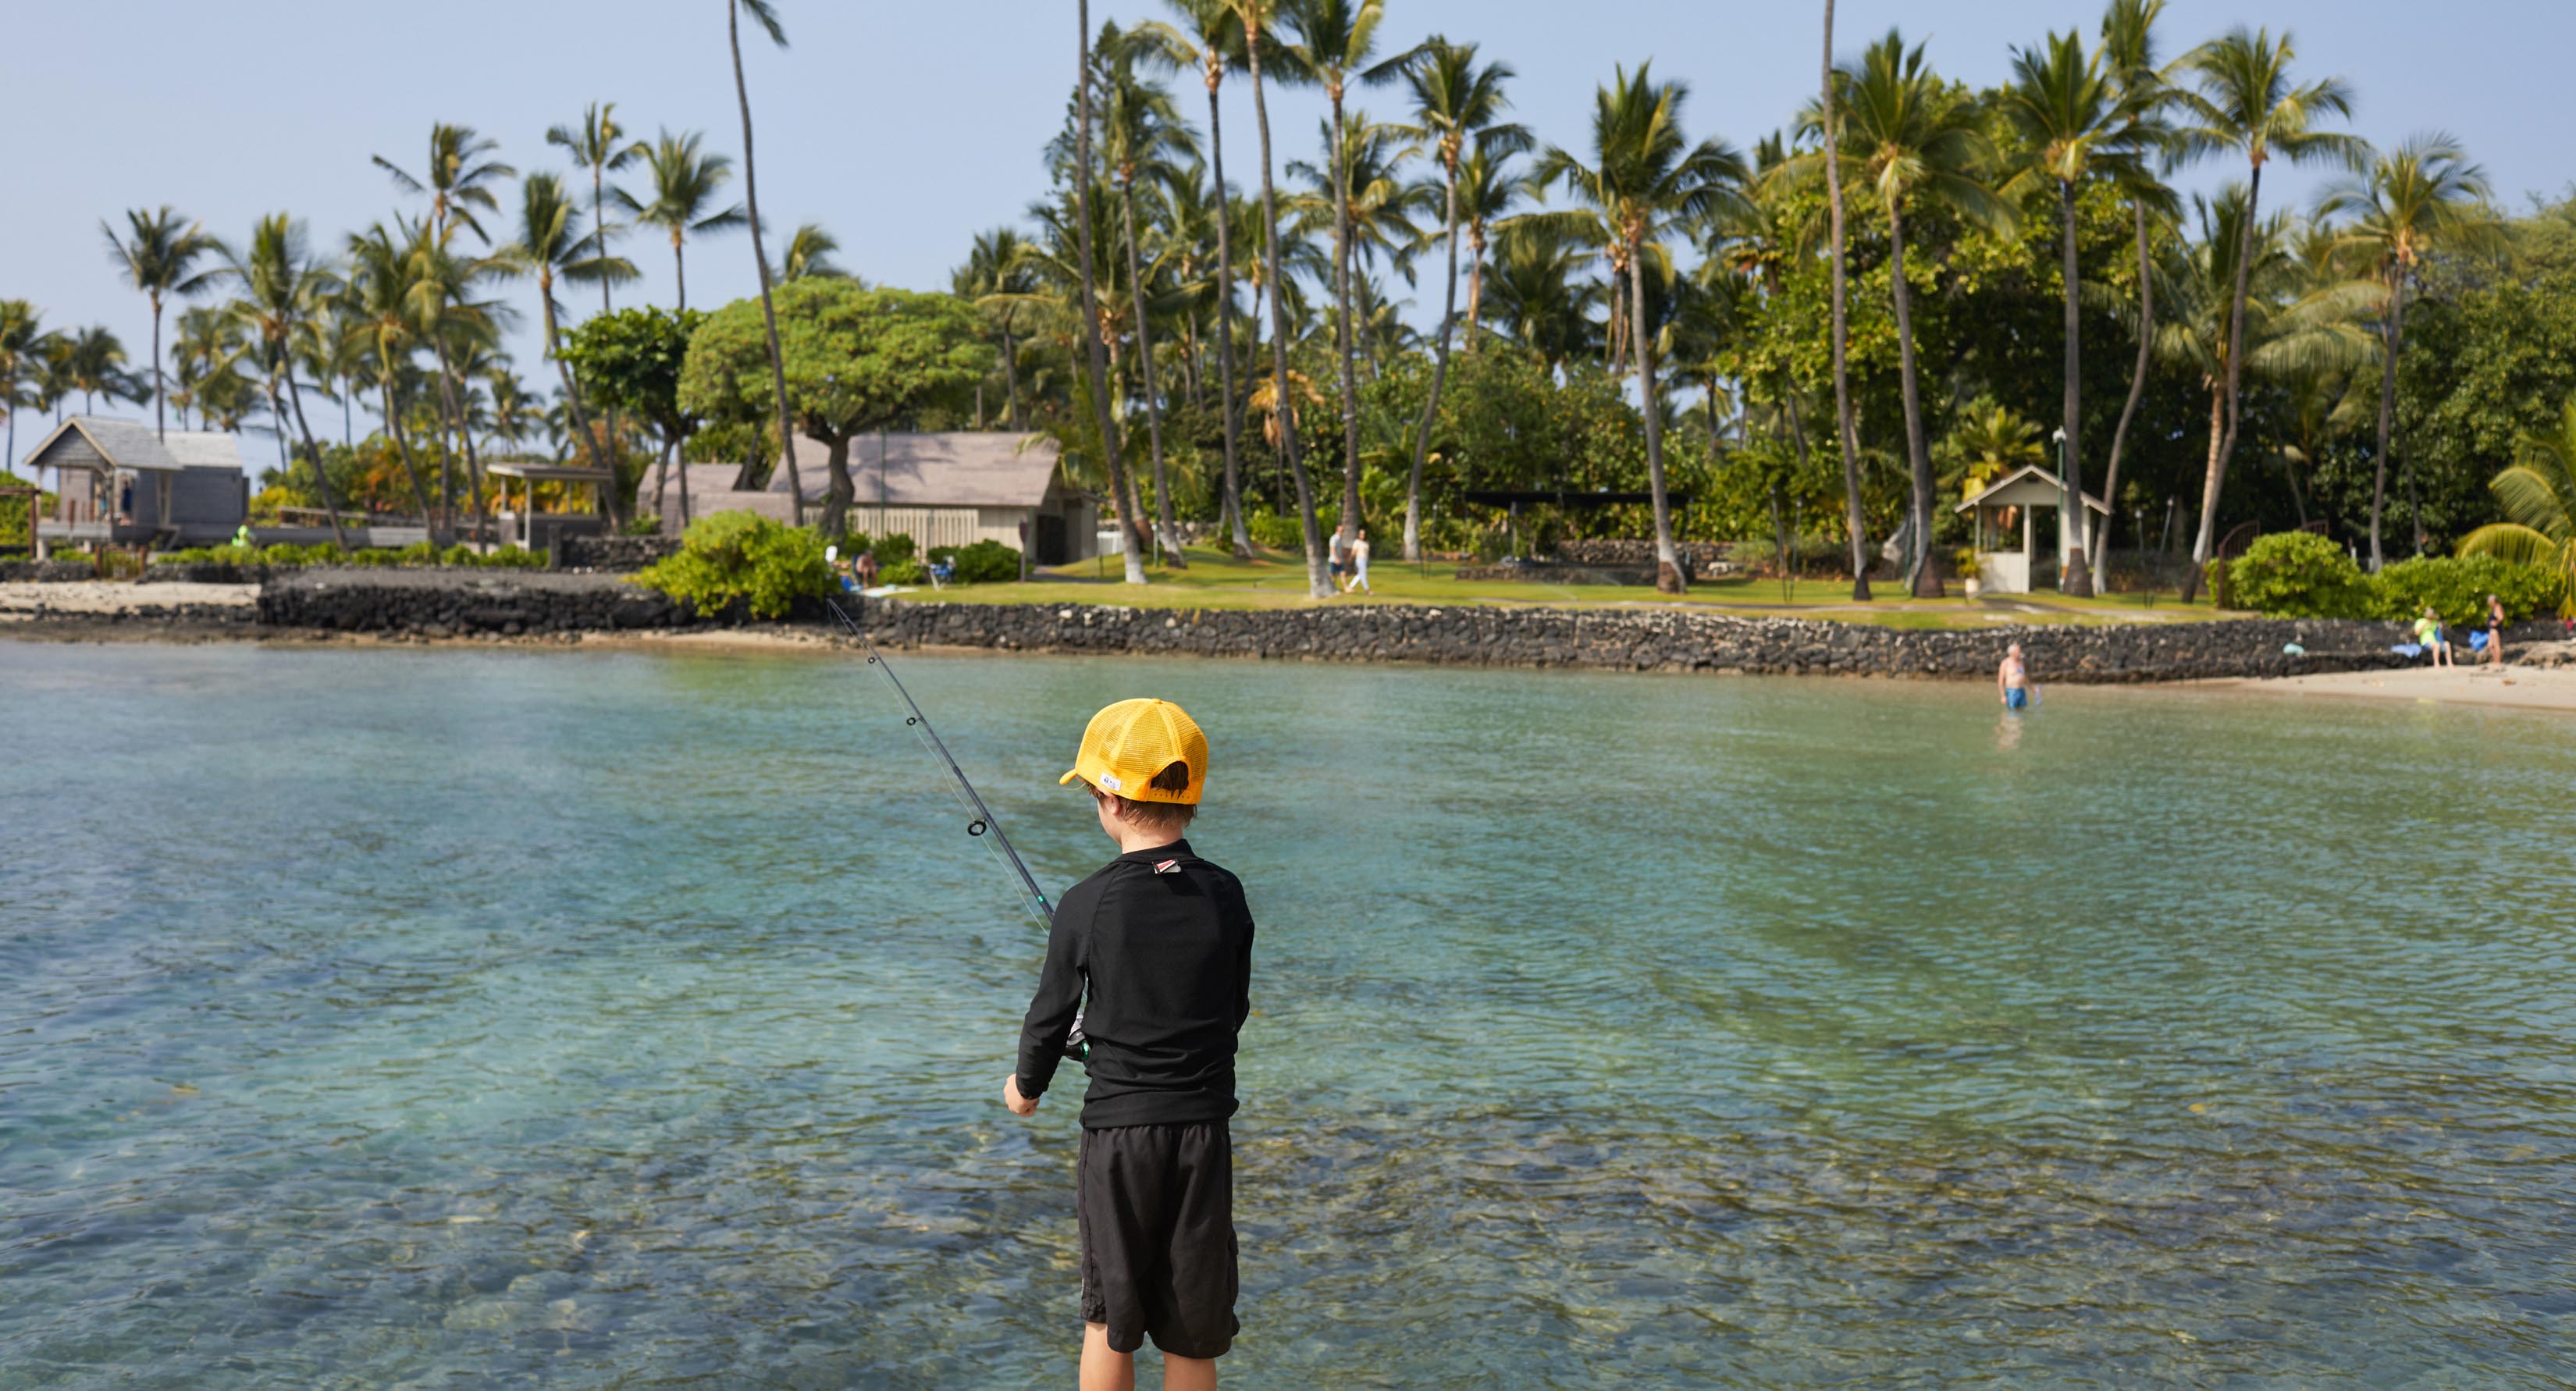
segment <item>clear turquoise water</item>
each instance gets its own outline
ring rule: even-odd
[[[897,659],[1044,878],[1061,887],[1107,856],[1080,796],[1053,786],[1089,709],[1143,691],[1183,700],[1212,728],[1218,769],[1198,845],[1244,875],[1263,923],[1237,1136],[1247,1329],[1227,1373],[1248,1385],[2576,1385],[2576,1070],[2574,725],[2544,715],[2065,688],[2017,723],[1974,687],[908,655]],[[0,1380],[15,1386],[1062,1385],[1077,1332],[1069,1107],[1021,1123],[994,1102],[1037,957],[1036,936],[868,676],[842,659],[0,644],[0,826]]]

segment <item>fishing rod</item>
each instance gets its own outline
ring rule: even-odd
[[[905,721],[949,774],[953,792],[968,815],[967,834],[989,846],[1011,873],[1022,902],[1044,931],[1053,929],[1053,909],[1041,887],[927,717],[863,630],[835,600],[826,596],[825,603],[866,653],[867,662],[882,675],[905,712]],[[1081,1059],[1088,1051],[1079,1013],[1064,1047],[1065,1056]],[[838,557],[827,554],[827,562]]]

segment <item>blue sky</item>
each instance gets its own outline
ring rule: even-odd
[[[468,123],[503,142],[502,157],[527,170],[565,167],[542,133],[594,100],[615,100],[630,131],[705,129],[711,147],[737,153],[739,138],[717,0],[451,0],[439,7],[263,0],[256,6],[146,0],[131,5],[17,6],[0,52],[0,91],[9,94],[8,215],[0,218],[0,297],[32,299],[52,326],[108,324],[141,364],[150,340],[148,311],[107,262],[98,223],[128,208],[170,204],[231,239],[267,211],[292,210],[327,245],[409,203],[369,161],[373,153],[416,165],[433,121]],[[960,0],[934,5],[777,0],[794,47],[748,52],[767,218],[778,229],[820,220],[842,239],[849,268],[884,283],[941,289],[975,231],[1016,220],[1043,184],[1038,155],[1069,89],[1076,25],[1068,0]],[[2576,4],[2470,0],[2437,7],[2373,0],[2172,0],[2163,30],[2175,51],[2241,22],[2294,31],[2303,75],[2343,75],[2360,94],[2352,129],[2384,145],[2431,127],[2459,135],[2511,204],[2576,182],[2557,74],[2576,42]],[[1438,31],[1514,66],[1517,111],[1548,142],[1580,139],[1593,89],[1618,64],[1645,60],[1693,85],[1688,127],[1745,145],[1784,122],[1817,81],[1820,6],[1723,0],[1390,0],[1384,38],[1389,52]],[[1894,24],[1923,40],[1941,71],[1984,84],[2004,75],[2011,45],[2099,17],[2094,2],[1842,0],[1838,48],[1847,56]],[[755,289],[748,239],[737,232],[690,248],[691,302],[707,307]],[[1270,103],[1281,159],[1313,151],[1321,98],[1289,92]],[[1257,178],[1249,96],[1234,91],[1225,110],[1230,175],[1242,186]],[[668,245],[636,237],[623,246],[647,277],[620,295],[670,299]],[[1094,20],[1161,17],[1160,1],[1094,0]],[[2319,177],[2295,171],[2266,185],[2303,202]],[[534,337],[524,327],[511,341],[524,376],[538,375]],[[1390,91],[1359,98],[1384,116],[1398,114]],[[505,291],[533,322],[533,289]],[[1200,118],[1205,98],[1193,82],[1180,95]],[[2185,178],[2204,187],[2219,176],[2207,165]],[[262,439],[249,448],[259,464],[275,457]],[[19,419],[21,452],[38,422]]]

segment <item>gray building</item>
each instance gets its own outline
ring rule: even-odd
[[[223,432],[173,430],[161,437],[149,423],[76,414],[63,422],[37,446],[27,461],[38,470],[56,470],[54,516],[38,519],[35,538],[40,552],[59,545],[138,544],[166,548],[218,544],[230,540],[247,515],[247,484],[236,436]]]
[[[871,536],[908,533],[922,550],[992,540],[1026,552],[1032,565],[1061,564],[1093,557],[1097,506],[1061,476],[1056,443],[1041,436],[999,432],[864,435],[850,440],[848,465],[855,491],[847,526]],[[683,485],[691,518],[740,509],[785,522],[792,513],[785,468],[776,468],[763,491],[740,490],[741,465],[686,465],[674,471],[661,492],[660,510],[665,534],[680,534]],[[808,523],[817,517],[828,485],[827,446],[800,435],[796,454]],[[639,511],[652,512],[656,474],[648,468],[639,490]]]

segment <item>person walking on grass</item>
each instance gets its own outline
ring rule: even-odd
[[[2504,662],[2503,655],[2502,631],[2505,621],[2505,612],[2498,595],[2491,593],[2486,598],[2487,616],[2486,633],[2487,662],[2492,667],[2501,668]]]
[[[1240,1030],[1246,1018],[1254,924],[1239,880],[1196,855],[1184,834],[1201,802],[1208,765],[1207,739],[1181,707],[1158,699],[1130,699],[1103,708],[1086,727],[1075,766],[1059,782],[1082,782],[1094,798],[1099,825],[1122,851],[1109,865],[1066,892],[1056,908],[1038,988],[1024,1020],[1015,1072],[1004,1082],[1004,1104],[1022,1118],[1035,1113],[1068,1046],[1078,1049],[1090,1082],[1082,1104],[1076,1183],[1084,1337],[1080,1375],[1082,1391],[1131,1391],[1134,1354],[1149,1336],[1164,1355],[1166,1389],[1200,1391],[1216,1386],[1215,1364],[1239,1330],[1229,1120],[1237,1108],[1234,1066]]]
[[[1349,528],[1346,524],[1335,528],[1330,537],[1328,563],[1332,582],[1337,590],[1347,593],[1349,586],[1347,577],[1350,571],[1351,540]]]
[[[1997,678],[1999,699],[2007,710],[2020,711],[2029,708],[2031,694],[2022,645],[2016,642],[2009,645],[2005,656],[1999,664]]]
[[[1371,551],[1366,532],[1363,528],[1357,532],[1350,547],[1351,579],[1345,586],[1345,592],[1363,592],[1373,596],[1374,590],[1369,586],[1368,571]]]

